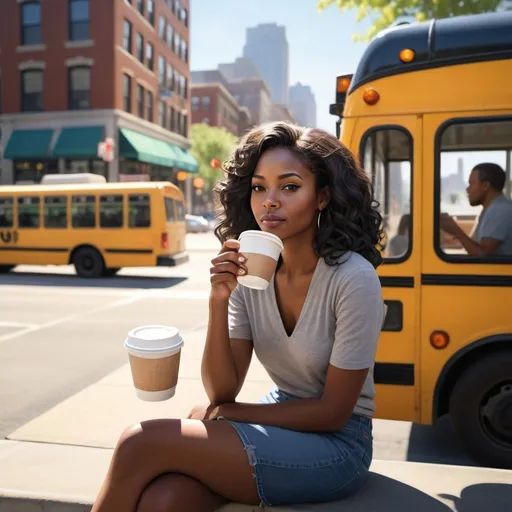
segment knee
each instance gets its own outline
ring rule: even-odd
[[[197,485],[194,480],[184,475],[176,474],[166,474],[157,478],[145,488],[139,500],[136,512],[167,512],[177,509],[176,507],[183,505],[183,493],[185,496],[190,492],[194,492],[193,488]]]
[[[141,424],[135,424],[126,428],[121,435],[115,448],[114,457],[118,463],[134,461],[142,449],[145,436]]]

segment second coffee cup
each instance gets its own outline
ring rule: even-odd
[[[244,264],[248,271],[246,275],[237,277],[238,282],[246,287],[258,290],[265,290],[268,286],[276,270],[278,260],[283,249],[283,244],[280,238],[271,233],[254,230],[249,230],[242,233],[239,238],[240,246],[239,250],[247,259]]]

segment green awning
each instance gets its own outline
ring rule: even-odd
[[[49,156],[49,150],[54,131],[51,129],[39,129],[37,130],[16,130],[11,134],[4,153],[4,158],[12,160],[18,160],[39,159],[44,158]]]
[[[176,156],[170,147],[168,143],[126,128],[120,128],[120,133],[119,152],[121,157],[137,160],[143,162],[169,167],[176,167],[177,163]]]
[[[96,158],[98,151],[98,144],[104,137],[105,126],[87,126],[81,127],[63,128],[59,136],[52,155],[57,158]]]
[[[198,164],[196,160],[191,153],[187,150],[175,145],[170,144],[171,147],[176,154],[179,161],[177,167],[188,172],[195,173],[198,171]]]

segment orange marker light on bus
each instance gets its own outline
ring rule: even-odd
[[[431,333],[430,338],[430,343],[433,348],[439,349],[443,349],[447,347],[449,343],[450,339],[448,334],[446,332],[442,331],[435,331]]]
[[[380,99],[380,95],[379,94],[376,90],[372,88],[367,88],[363,93],[363,99],[367,104],[371,106],[376,104]]]
[[[406,48],[401,51],[399,55],[400,60],[404,63],[409,63],[413,61],[415,57],[415,53],[414,50]]]
[[[351,81],[350,78],[346,77],[337,77],[336,90],[337,93],[346,93],[348,90],[350,86]]]

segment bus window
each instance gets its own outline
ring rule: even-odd
[[[412,246],[411,188],[412,180],[412,143],[410,135],[405,130],[396,128],[384,128],[371,131],[364,139],[361,151],[364,169],[373,182],[375,200],[379,202],[379,208],[383,219],[385,234],[385,243],[384,257],[392,261],[403,260],[407,258]]]
[[[123,228],[123,195],[100,195],[100,227],[105,228]]]
[[[96,224],[96,197],[93,195],[73,195],[71,207],[72,215],[72,226],[75,228],[95,228]]]
[[[150,209],[150,198],[149,194],[128,195],[129,215],[129,227],[134,228],[145,228],[150,227],[151,222]]]
[[[40,197],[31,197],[18,197],[18,224],[19,228],[40,228]]]
[[[178,200],[177,202],[176,200],[177,212],[177,220],[180,221],[184,221],[185,217],[184,207],[183,202]]]
[[[13,198],[0,198],[0,228],[13,228]]]
[[[439,222],[446,227],[437,231],[437,245],[448,259],[468,259],[468,256],[481,256],[465,243],[469,249],[464,246],[462,237],[457,235],[444,223],[450,216],[466,234],[478,243],[484,238],[499,240],[499,245],[494,254],[504,256],[512,256],[512,215],[511,188],[512,120],[491,120],[481,121],[469,120],[465,122],[459,120],[441,129],[438,146],[440,166],[438,179],[440,183],[438,201],[437,215],[444,214]],[[482,189],[479,185],[468,190],[473,169],[480,164],[497,164],[484,167],[492,171],[498,179],[498,189],[486,180]],[[498,198],[498,202],[491,206],[483,213],[483,203],[491,198]],[[477,171],[473,176],[473,180],[482,175]]]
[[[67,200],[66,196],[48,196],[44,198],[44,228],[67,228]]]
[[[176,218],[174,206],[174,200],[170,198],[166,197],[164,199],[165,203],[165,207],[167,219],[168,222],[175,222]]]

